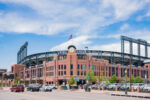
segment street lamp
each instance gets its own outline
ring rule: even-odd
[[[147,83],[147,75],[145,73],[145,83]]]
[[[89,60],[87,54],[88,47],[87,46],[85,47],[85,52],[87,57],[87,63],[89,63]],[[87,70],[87,77],[86,77],[86,82],[88,84],[89,76],[88,76],[88,70]],[[87,66],[87,69],[89,69],[90,68],[90,63],[89,66]],[[89,68],[88,67],[89,67]]]
[[[125,77],[126,75],[125,82],[125,95],[127,95],[127,68],[125,71]]]
[[[54,58],[54,82],[56,86],[56,58]]]

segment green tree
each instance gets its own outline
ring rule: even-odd
[[[117,78],[114,74],[113,77],[112,75],[109,81],[111,83],[116,83],[117,82]]]
[[[99,83],[103,81],[104,81],[104,76],[102,72],[101,73],[99,77],[98,76]]]
[[[74,85],[75,84],[75,80],[73,76],[72,76],[70,80],[70,85]]]
[[[96,82],[97,78],[94,76],[94,72],[90,70],[89,70],[86,75],[86,77],[89,76],[89,80],[87,81],[91,82],[89,83]]]
[[[122,81],[121,82],[121,83],[125,83],[126,78],[127,79],[127,83],[131,82],[130,81],[128,77],[129,76],[124,76]]]
[[[130,83],[136,83],[134,82],[135,80],[133,74],[131,77]]]
[[[144,81],[142,78],[138,77],[136,77],[134,81],[136,83],[143,83]]]
[[[16,84],[21,84],[22,82],[20,77],[17,77],[16,82]]]
[[[105,85],[108,86],[109,85],[109,81],[107,79]]]

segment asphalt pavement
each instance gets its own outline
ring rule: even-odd
[[[103,92],[99,93],[90,92],[90,93],[82,91],[78,91],[77,89],[77,91],[63,90],[54,90],[51,92],[32,92],[28,91],[22,92],[10,92],[9,88],[8,90],[0,90],[0,100],[147,100],[149,99],[142,98],[138,98],[126,97],[116,96],[112,96],[106,92],[104,94]]]

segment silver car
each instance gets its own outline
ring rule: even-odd
[[[145,84],[143,88],[143,91],[150,91],[150,84]]]
[[[40,91],[50,91],[51,92],[52,91],[52,87],[49,85],[43,85],[40,89]]]

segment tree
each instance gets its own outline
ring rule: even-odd
[[[70,80],[70,85],[74,85],[75,84],[75,80],[73,76],[72,76]]]
[[[116,83],[117,82],[117,78],[114,74],[113,77],[112,75],[109,81],[111,83]]]
[[[136,83],[143,83],[144,81],[142,78],[138,77],[136,77],[134,81]]]
[[[16,84],[21,84],[22,82],[20,77],[17,77],[16,82]]]
[[[99,83],[103,81],[104,81],[104,76],[102,72],[101,73],[99,77],[98,76]]]
[[[86,75],[86,77],[89,76],[89,80],[87,81],[91,82],[89,83],[96,82],[97,78],[94,76],[94,72],[90,70],[89,70]]]
[[[130,83],[134,83],[135,79],[134,81],[134,76],[132,74],[131,78]]]
[[[108,86],[109,85],[109,81],[107,79],[105,85]]]
[[[129,76],[124,76],[122,81],[121,82],[121,83],[125,83],[126,78],[127,79],[127,83],[131,82],[130,81],[128,77]]]

